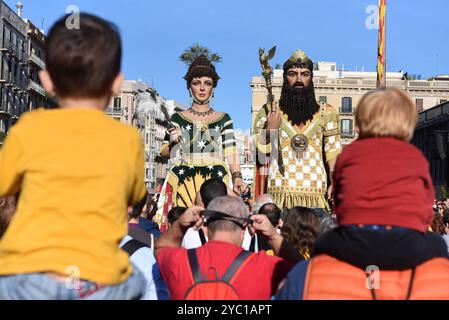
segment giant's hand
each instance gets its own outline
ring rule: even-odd
[[[233,191],[239,196],[241,196],[243,189],[244,183],[242,178],[236,178],[233,183]]]
[[[182,137],[182,132],[180,128],[169,129],[170,138],[170,142],[171,144],[175,144],[180,142]]]
[[[278,130],[280,127],[282,120],[281,116],[277,108],[276,107],[275,111],[270,111],[267,118],[267,124],[266,126],[267,134],[269,134],[269,130]]]

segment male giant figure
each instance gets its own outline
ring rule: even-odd
[[[313,80],[313,62],[300,50],[296,50],[283,66],[284,78],[280,101],[275,103],[275,109],[270,111],[266,105],[261,109],[254,120],[253,127],[257,138],[258,160],[258,168],[256,176],[256,194],[267,193],[271,194],[276,204],[281,208],[290,208],[296,206],[315,208],[319,216],[323,216],[325,212],[329,207],[328,201],[331,197],[332,191],[331,177],[337,156],[341,151],[339,121],[339,116],[337,110],[324,102],[317,103],[315,96]],[[262,170],[264,161],[266,171]]]

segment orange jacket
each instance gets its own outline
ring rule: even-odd
[[[311,259],[306,272],[302,298],[313,300],[330,300],[343,299],[368,300],[372,299],[385,300],[402,300],[408,297],[412,300],[443,299],[449,299],[449,259],[441,258],[434,258],[412,269],[401,271],[375,271],[371,277],[371,281],[367,280],[368,273],[361,269],[326,255],[320,255]],[[373,290],[369,289],[368,283],[377,288]]]

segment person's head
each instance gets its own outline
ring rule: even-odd
[[[283,65],[283,69],[284,73],[283,77],[284,81],[281,93],[280,103],[280,107],[283,112],[287,114],[288,118],[293,124],[298,125],[304,123],[313,118],[314,114],[318,111],[319,107],[315,97],[313,79],[313,63],[302,50],[297,50],[292,55]]]
[[[433,232],[443,235],[443,233],[444,235],[446,230],[444,222],[444,218],[443,214],[437,214],[435,215],[431,225],[431,228]]]
[[[221,196],[225,196],[228,194],[228,190],[226,185],[223,181],[216,179],[210,179],[206,181],[201,185],[200,189],[200,193],[201,199],[204,205],[204,207],[208,207],[209,203],[215,198]]]
[[[447,206],[446,206],[445,202],[438,202],[437,205],[437,213],[441,215],[443,215],[443,213],[447,210]]]
[[[128,215],[130,220],[133,219],[137,219],[141,216],[147,216],[148,212],[151,208],[147,206],[147,202],[148,203],[150,198],[148,194],[144,197],[144,198],[130,208],[128,208]]]
[[[449,234],[449,209],[446,209],[444,213],[443,214],[444,233],[445,234]]]
[[[324,218],[323,219],[321,222],[320,229],[319,233],[321,234],[333,229],[337,227],[338,226],[337,219],[333,217],[329,216],[328,216]]]
[[[417,122],[417,116],[416,106],[407,93],[397,88],[381,88],[371,91],[363,96],[356,109],[355,116],[356,128],[360,138],[385,137],[390,137],[405,141],[411,141]]]
[[[281,215],[281,211],[277,206],[276,204],[272,203],[266,203],[259,209],[258,214],[262,214],[267,216],[273,227],[278,228],[282,224]]]
[[[9,197],[0,198],[0,239],[2,238],[7,229],[14,214],[16,207],[16,201],[15,197],[11,196]]]
[[[252,213],[254,214],[258,214],[261,207],[266,204],[269,203],[274,203],[274,201],[271,195],[269,194],[262,194],[256,198],[256,200],[252,209]]]
[[[215,67],[204,54],[193,61],[184,77],[187,83],[187,87],[193,99],[196,103],[201,105],[208,104],[213,93],[214,88],[216,87],[218,83],[219,77],[215,70]]]
[[[246,228],[246,226],[227,220],[217,220],[209,222],[206,226],[207,233],[209,239],[213,240],[220,237],[220,240],[224,240],[236,244],[240,246],[242,244]],[[227,196],[221,196],[212,200],[207,207],[207,210],[211,210],[221,212],[234,217],[241,218],[248,218],[249,215],[243,203],[239,198]]]
[[[307,208],[301,207],[292,207],[283,218],[283,226],[281,230],[281,235],[298,250],[301,255],[306,256],[310,255],[311,252],[320,228],[320,221],[313,211]]]
[[[177,206],[179,207],[174,207],[170,210],[169,211],[167,215],[168,225],[170,226],[185,212],[187,208]]]
[[[51,94],[57,95],[61,99],[96,99],[105,100],[105,108],[109,101],[110,97],[119,93],[124,76],[120,73],[122,52],[121,39],[117,27],[111,23],[93,15],[81,13],[79,18],[80,23],[79,28],[67,28],[66,23],[69,17],[68,15],[61,18],[50,29],[46,42],[46,70],[40,72],[40,76],[43,87]]]

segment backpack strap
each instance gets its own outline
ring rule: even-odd
[[[411,274],[411,277],[409,283],[408,291],[407,293],[406,300],[410,300],[411,295],[413,286],[413,284],[415,276],[416,267],[413,267]]]
[[[413,284],[415,276],[416,267],[413,267],[411,271],[411,275],[410,277],[409,284],[407,292],[407,296],[406,296],[405,300],[410,300],[411,295],[413,286]],[[377,300],[376,294],[375,293],[374,288],[371,288],[372,301],[373,300]]]
[[[193,277],[194,283],[200,282],[202,281],[202,277],[196,252],[196,248],[194,248],[187,250],[187,252],[188,258],[191,271]]]
[[[145,247],[149,247],[148,246],[141,242],[137,240],[133,239],[131,239],[122,246],[122,249],[126,252],[127,252],[129,256],[132,256],[135,252],[141,248]]]
[[[205,245],[207,241],[204,233],[203,229],[199,229],[198,232],[200,239],[202,245]]]
[[[236,257],[227,270],[223,276],[221,280],[222,280],[229,283],[233,277],[246,260],[253,254],[250,251],[242,250],[242,252]]]

